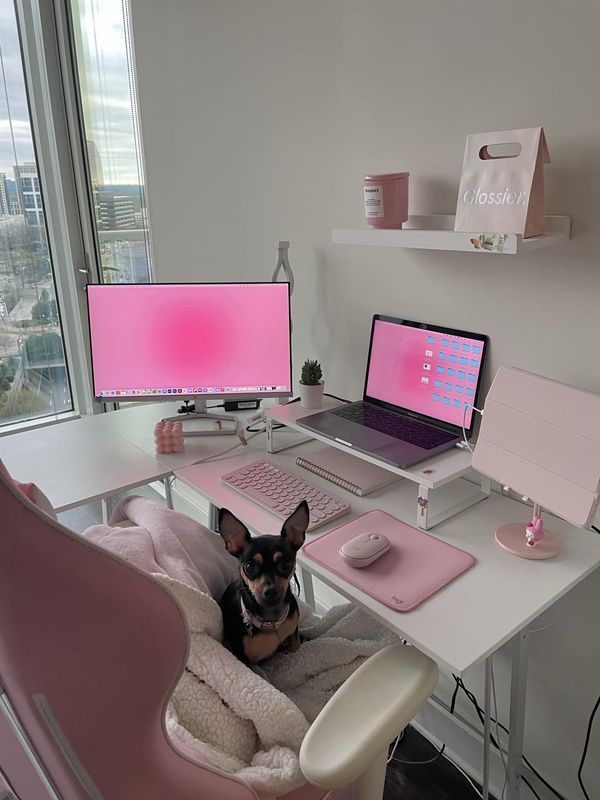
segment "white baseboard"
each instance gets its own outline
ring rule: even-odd
[[[446,743],[445,754],[462,769],[477,783],[481,786],[483,778],[483,734],[458,717],[450,713],[443,703],[432,697],[411,723],[420,733],[439,748]],[[498,751],[492,748],[490,759],[490,792],[495,798],[500,798],[504,779],[504,768]]]
[[[455,715],[451,715],[448,707],[434,696],[430,699],[411,724],[424,736],[439,748],[446,743],[445,754],[481,786],[483,777],[483,733],[469,722]],[[505,777],[504,767],[498,750],[492,746],[490,756],[490,792],[493,797],[501,798]],[[555,800],[555,795],[548,790],[528,769],[524,769],[524,775],[532,784],[540,800]],[[531,796],[529,791],[524,784],[521,793],[523,797]],[[568,797],[562,786],[556,786],[563,796]],[[504,733],[500,731],[503,747],[507,741]],[[496,738],[495,727],[492,723],[492,736]]]

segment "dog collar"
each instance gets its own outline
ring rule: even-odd
[[[255,628],[262,632],[270,632],[279,630],[282,626],[287,618],[289,613],[289,604],[285,605],[282,614],[277,620],[271,621],[267,621],[260,618],[250,612],[245,605],[242,597],[240,597],[241,609],[242,618],[249,635],[253,635],[253,629]]]

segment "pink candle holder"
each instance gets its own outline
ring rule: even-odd
[[[364,195],[366,220],[370,226],[377,228],[400,229],[408,217],[408,172],[364,176]]]

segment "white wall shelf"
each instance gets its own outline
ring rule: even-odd
[[[333,229],[332,234],[332,242],[338,244],[382,246],[451,251],[469,252],[492,255],[497,254],[515,254],[555,245],[570,238],[571,218],[567,216],[555,215],[545,217],[546,234],[525,239],[521,235],[477,232],[466,232],[454,231],[454,215],[414,215],[409,218],[402,229]],[[494,250],[480,249],[470,241],[482,236],[491,237]]]

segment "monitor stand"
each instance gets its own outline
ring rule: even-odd
[[[206,398],[202,396],[194,396],[193,400],[185,399],[184,403],[178,411],[176,416],[163,418],[163,421],[170,422],[180,421],[184,423],[188,420],[199,419],[215,420],[215,425],[213,429],[209,430],[184,430],[184,436],[196,436],[237,434],[238,426],[238,420],[236,416],[210,413],[206,404]]]

